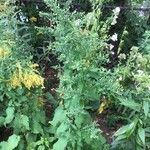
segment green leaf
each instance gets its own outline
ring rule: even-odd
[[[120,128],[120,129],[115,132],[114,136],[119,136],[125,133],[126,132],[127,132],[129,125],[127,125]]]
[[[59,107],[55,110],[55,114],[53,119],[50,123],[55,127],[57,126],[57,124],[61,122],[65,119],[66,115],[65,111],[61,108],[63,107]]]
[[[25,129],[29,130],[29,118],[25,115],[21,115],[20,117],[21,121],[20,119],[22,125]]]
[[[5,118],[4,117],[0,117],[0,126],[2,126],[4,124],[5,120]]]
[[[14,116],[15,109],[13,108],[15,107],[8,107],[6,110],[6,115],[8,116],[6,116],[4,124],[8,124],[9,123],[13,120]]]
[[[61,133],[65,133],[68,128],[69,130],[69,126],[65,123],[61,123],[59,127],[57,129],[56,133],[59,135],[61,135]]]
[[[65,150],[67,145],[67,140],[64,138],[60,138],[53,146],[53,150]]]
[[[45,147],[41,145],[42,146],[39,146],[37,150],[45,150]]]
[[[126,134],[126,137],[129,137],[133,132],[134,131],[137,124],[137,120],[135,120],[128,125],[122,127],[113,135],[115,136],[119,136],[125,134]]]
[[[140,139],[141,140],[143,145],[145,145],[145,130],[143,128],[139,128],[138,130],[138,134]]]
[[[1,149],[4,150],[14,150],[18,145],[20,140],[20,136],[13,134],[14,135],[10,136],[7,142],[1,142],[0,145]]]
[[[41,133],[43,133],[43,130],[40,123],[35,120],[33,120],[31,127],[32,125],[31,129],[32,127],[32,132],[36,134]]]
[[[146,119],[147,118],[149,111],[149,102],[145,101],[143,103],[143,108]]]
[[[136,101],[129,99],[131,100],[127,99],[126,100],[120,99],[121,103],[121,105],[123,105],[129,108],[138,112],[140,112],[141,108],[140,110],[141,106],[140,104],[135,102]]]
[[[29,130],[29,118],[25,115],[17,114],[15,117],[14,123],[15,129],[16,130],[19,132],[22,131],[23,132],[27,130]]]
[[[15,135],[10,136],[8,140],[8,144],[9,146],[8,145],[9,149],[10,150],[12,149],[12,150],[16,148],[18,145],[20,140],[20,136],[18,136],[14,134]]]
[[[8,143],[6,142],[1,142],[0,145],[0,149],[3,150],[8,150],[7,147]]]
[[[33,114],[33,116],[36,116],[35,117],[37,122],[39,122],[43,124],[47,123],[46,122],[45,118],[46,120],[45,116],[45,112],[41,110],[37,111],[36,110]],[[33,118],[34,118],[34,117],[33,117]]]

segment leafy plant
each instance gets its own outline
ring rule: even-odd
[[[7,141],[2,141],[0,144],[0,149],[12,150],[15,149],[34,149],[39,147],[39,145],[34,146],[34,142],[37,142],[41,136],[45,139],[50,138],[46,126],[48,126],[46,119],[45,113],[43,107],[44,101],[44,95],[42,91],[44,79],[40,75],[36,68],[37,64],[32,64],[30,54],[27,49],[31,47],[19,36],[17,23],[16,16],[14,12],[14,8],[9,2],[4,4],[6,9],[0,13],[0,30],[1,34],[0,39],[0,67],[1,65],[0,74],[0,102],[1,100],[0,107],[0,127],[8,128],[12,131],[12,135],[8,139]],[[49,147],[49,145],[40,144],[44,147]]]

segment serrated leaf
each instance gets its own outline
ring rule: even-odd
[[[15,117],[14,123],[15,129],[16,130],[18,131],[19,130],[23,132],[27,130],[29,130],[29,118],[25,115],[17,114]]]
[[[6,110],[6,115],[8,116],[6,116],[4,124],[8,124],[9,123],[13,120],[14,116],[15,109],[13,108],[15,107],[8,107]]]
[[[22,125],[25,129],[29,130],[29,118],[25,115],[21,115],[21,119],[20,117],[21,121],[20,119]]]

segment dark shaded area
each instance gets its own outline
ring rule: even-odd
[[[11,136],[13,134],[13,130],[9,128],[4,127],[0,127],[0,142],[5,141],[7,141],[10,135]]]

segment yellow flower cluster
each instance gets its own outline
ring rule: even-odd
[[[26,88],[30,89],[31,87],[42,86],[43,86],[44,80],[42,77],[37,74],[33,72],[31,73],[25,73],[23,74],[23,78],[22,82],[25,86]]]
[[[37,22],[37,18],[33,16],[29,19],[31,22]]]
[[[13,88],[20,87],[23,85],[28,89],[40,86],[44,87],[44,79],[39,75],[32,71],[30,72],[25,71],[27,72],[23,72],[17,71],[19,72],[16,72],[13,74],[11,80],[10,78],[10,83]]]
[[[0,46],[0,58],[4,58],[10,54],[10,51],[7,49],[1,48]]]
[[[11,78],[10,81],[12,87],[15,88],[21,86],[21,82],[19,77],[17,73],[14,73]]]
[[[7,9],[6,4],[5,6],[3,1],[1,2],[0,3],[0,12],[2,12],[6,10]]]

